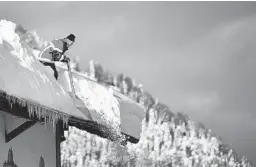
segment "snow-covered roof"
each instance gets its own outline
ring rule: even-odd
[[[62,118],[66,121],[69,116],[73,116],[81,118],[87,119],[81,112],[76,109],[74,105],[70,96],[63,88],[55,79],[53,75],[50,75],[46,68],[35,58],[31,50],[26,44],[20,43],[19,36],[15,32],[15,24],[9,21],[1,20],[0,25],[0,91],[6,93],[6,98],[10,101],[14,101],[28,107],[30,114],[33,112],[40,116],[44,116],[46,113],[51,120],[56,120],[52,118]]]
[[[84,77],[84,76],[73,74],[73,81],[77,97],[79,98],[79,103],[83,103],[82,107],[84,111],[79,110],[75,105],[68,92],[69,91],[60,81],[55,79],[53,75],[53,71],[41,64],[35,54],[35,50],[33,50],[24,43],[20,41],[19,37],[15,32],[15,24],[9,21],[1,20],[0,25],[0,93],[3,92],[9,100],[17,102],[28,107],[30,114],[35,113],[40,117],[48,115],[49,119],[54,121],[57,116],[66,120],[70,116],[76,117],[81,119],[94,121],[109,128],[116,131],[116,133],[124,133],[138,139],[141,131],[141,122],[143,119],[145,114],[143,108],[137,105],[128,98],[114,91],[111,87],[107,87],[91,81]],[[56,66],[59,72],[63,70],[57,62]],[[58,77],[62,77],[61,73]],[[90,116],[86,115],[90,112]],[[88,112],[86,114],[82,112]]]

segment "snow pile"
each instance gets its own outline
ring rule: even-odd
[[[3,20],[1,20],[0,23],[0,41],[2,45],[3,41],[4,40],[8,41],[9,45],[10,43],[11,45],[15,50],[16,51],[20,53],[21,54],[23,54],[23,50],[21,45],[19,41],[20,41],[20,40],[19,36],[15,33],[15,30],[16,24],[13,23],[9,21]]]
[[[47,74],[47,71],[41,63],[37,61],[31,49],[24,43],[20,41],[19,35],[15,33],[16,24],[5,20],[1,20],[0,23],[0,93],[11,103],[17,103],[23,106],[27,106],[30,115],[35,115],[41,118],[46,117],[48,118],[47,122],[55,123],[57,119],[63,119],[66,123],[69,114],[74,110],[72,103],[70,98],[63,88],[57,83],[53,76]],[[64,113],[59,113],[58,111],[62,111]]]
[[[20,64],[24,67],[32,71],[33,71],[32,64],[34,60],[31,56],[28,55],[27,50],[24,50],[20,42],[20,38],[19,37],[15,32],[15,30],[16,24],[13,23],[9,21],[3,20],[1,20],[0,23],[0,42],[2,45],[5,41],[12,46],[8,48],[13,55],[20,59]]]
[[[107,127],[112,127],[116,132],[120,132],[120,125],[121,123],[119,105],[119,101],[114,97],[112,88],[111,90],[95,82],[93,82],[84,78],[73,77],[74,85],[76,93],[76,94],[84,103],[87,108],[91,111],[91,115],[93,118],[93,120],[95,120],[102,124],[109,126]],[[97,112],[97,115],[94,113]]]

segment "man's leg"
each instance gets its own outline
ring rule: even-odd
[[[54,63],[45,62],[39,61],[46,66],[50,66],[53,70],[54,72],[54,76],[56,79],[57,81],[58,77],[58,72],[57,71]]]

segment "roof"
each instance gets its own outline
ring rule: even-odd
[[[113,94],[113,90],[97,83],[92,82],[79,75],[73,75],[75,89],[78,97],[77,102],[81,104],[80,107],[76,107],[65,87],[64,87],[54,78],[52,70],[40,63],[34,55],[32,50],[25,43],[20,43],[19,36],[14,32],[15,24],[1,21],[0,24],[0,97],[7,99],[11,103],[20,104],[26,108],[30,115],[36,115],[39,119],[43,117],[48,119],[47,122],[49,121],[54,123],[56,119],[63,119],[66,123],[70,117],[68,124],[75,125],[80,128],[99,135],[105,137],[111,127],[118,132],[124,133],[129,137],[131,141],[136,141],[135,137],[138,138],[141,131],[140,127],[143,116],[140,115],[140,119],[131,120],[131,113],[135,115],[137,111],[130,111],[129,106],[125,112],[120,113],[120,107],[124,109],[124,102],[120,102]],[[132,103],[125,103],[127,106]],[[134,125],[132,129],[130,128],[132,124]],[[124,119],[122,122],[120,118]]]
[[[19,36],[14,32],[15,24],[10,22],[5,21],[1,21],[0,24],[0,90],[10,102],[14,102],[22,104],[27,106],[29,112],[35,112],[42,116],[47,113],[48,117],[55,118],[58,114],[58,118],[67,118],[71,116],[81,118],[87,120],[88,118],[80,111],[74,105],[70,96],[55,79],[51,73],[34,57],[32,52],[26,44],[20,43],[19,40]]]

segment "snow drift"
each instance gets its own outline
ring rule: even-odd
[[[48,116],[53,120],[58,117],[57,113],[62,110],[62,116],[66,117],[71,113],[75,111],[75,109],[72,103],[71,99],[64,89],[56,82],[53,76],[49,75],[47,71],[41,63],[39,63],[33,55],[30,48],[24,43],[20,43],[20,38],[15,32],[15,24],[9,21],[1,20],[0,25],[0,91],[4,92],[8,95],[5,97],[12,101],[17,102],[23,105],[28,107],[29,111],[41,116],[52,113]]]

